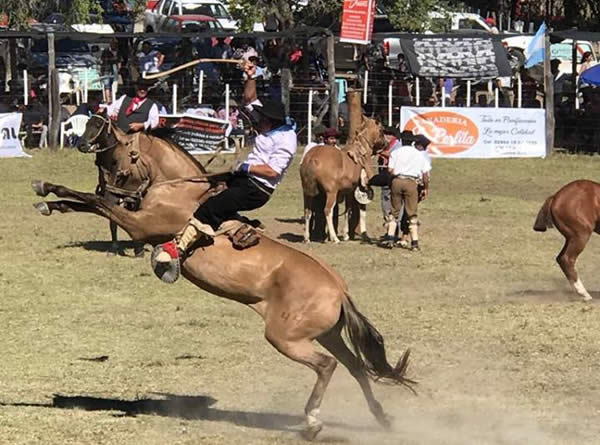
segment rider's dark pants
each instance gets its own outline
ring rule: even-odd
[[[216,231],[223,222],[234,218],[237,212],[253,210],[262,207],[270,198],[272,191],[268,188],[254,179],[247,176],[235,175],[228,183],[228,188],[224,191],[208,200],[198,208],[194,214],[194,217],[204,223],[208,224]]]

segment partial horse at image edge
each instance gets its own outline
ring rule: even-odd
[[[565,243],[556,260],[576,293],[582,297],[585,302],[593,299],[585,288],[575,268],[575,264],[578,257],[584,249],[593,232],[600,233],[600,183],[588,180],[576,180],[564,186],[555,194],[547,198],[538,213],[533,227],[534,231],[543,232],[550,228],[555,227],[565,238]]]

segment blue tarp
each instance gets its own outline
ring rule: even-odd
[[[600,65],[596,65],[584,71],[580,76],[580,82],[585,83],[589,85],[600,86]]]

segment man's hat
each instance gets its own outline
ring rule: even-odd
[[[415,145],[420,145],[424,147],[425,149],[429,145],[431,141],[425,136],[421,134],[414,136],[414,141]]]
[[[136,89],[143,88],[148,89],[152,86],[154,85],[154,81],[150,79],[144,79],[143,77],[139,77],[135,84]]]
[[[327,128],[322,134],[323,137],[326,138],[333,137],[338,138],[340,135],[337,129],[333,128]]]
[[[395,127],[389,126],[385,126],[383,130],[384,134],[387,135],[391,135],[397,138],[399,138],[399,130]]]
[[[253,108],[256,112],[272,120],[277,121],[285,121],[286,115],[283,103],[270,100],[262,100],[262,106],[254,105]]]

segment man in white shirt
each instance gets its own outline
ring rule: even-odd
[[[259,105],[254,93],[245,96],[253,99],[253,110],[258,120],[257,127],[259,134],[255,140],[255,147],[245,161],[234,167],[232,178],[228,181],[226,190],[209,199],[199,207],[183,229],[173,240],[158,246],[162,250],[154,257],[158,263],[182,262],[185,258],[187,249],[200,239],[207,245],[212,244],[215,232],[223,222],[235,218],[237,212],[257,209],[266,204],[292,162],[297,146],[297,137],[293,127],[287,124],[284,107],[281,102],[264,101]]]
[[[411,240],[410,250],[419,250],[418,224],[417,211],[419,198],[426,199],[429,193],[429,173],[431,169],[431,164],[423,154],[429,144],[429,140],[422,135],[416,135],[414,146],[403,146],[391,152],[389,161],[388,168],[393,177],[391,184],[392,200],[392,218],[388,219],[387,234],[382,243],[383,247],[392,248],[394,244],[394,237],[400,212],[404,209],[407,218]],[[417,189],[420,182],[424,186],[420,194]]]

